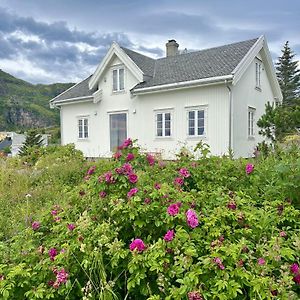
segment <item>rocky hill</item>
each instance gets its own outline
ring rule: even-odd
[[[58,126],[59,122],[59,111],[54,109],[49,109],[49,100],[68,88],[74,84],[72,83],[58,83],[46,85],[42,84],[34,85],[14,77],[0,69],[0,131],[20,130],[35,127],[40,127]]]

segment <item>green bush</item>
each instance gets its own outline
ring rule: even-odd
[[[164,162],[146,154],[142,154],[128,139],[112,160],[93,163],[82,172],[80,182],[73,181],[68,173],[57,180],[67,181],[70,188],[61,191],[62,200],[55,195],[56,204],[52,207],[47,206],[42,214],[33,215],[30,226],[0,244],[0,295],[4,299],[85,299],[231,299],[300,299],[300,273],[299,269],[300,235],[299,189],[300,159],[298,150],[278,151],[265,158],[233,160],[229,157],[204,157],[193,161],[185,155],[173,162]],[[55,160],[50,154],[36,163],[37,170],[53,167],[53,162],[59,166],[64,160]],[[41,187],[44,181],[36,181]],[[53,179],[55,185],[60,184]]]

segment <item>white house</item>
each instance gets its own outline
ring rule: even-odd
[[[127,137],[138,139],[138,143],[148,152],[161,152],[164,157],[171,158],[184,145],[191,148],[201,140],[208,144],[213,155],[223,155],[232,149],[236,157],[245,157],[252,156],[255,145],[263,139],[258,134],[256,122],[264,112],[265,104],[269,102],[277,102],[283,99],[276,77],[272,61],[265,37],[259,38],[199,51],[179,54],[178,45],[175,40],[169,40],[166,46],[166,57],[155,59],[146,56],[113,43],[103,60],[92,75],[51,100],[51,106],[60,109],[62,144],[74,143],[78,149],[82,150],[86,157],[110,156],[112,152]]]

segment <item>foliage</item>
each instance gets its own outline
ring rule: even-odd
[[[49,100],[73,85],[72,83],[58,83],[47,85],[38,84],[34,85],[14,77],[7,73],[0,70],[0,131],[6,130],[7,131],[26,129],[33,127],[41,127],[57,125],[59,124],[59,114],[57,110],[50,109],[49,104]]]
[[[300,126],[300,105],[292,106],[294,107],[289,107],[281,105],[276,106],[272,105],[268,102],[265,109],[265,114],[258,120],[257,125],[261,128],[259,133],[273,141],[281,141],[286,135],[296,133]]]
[[[267,157],[259,156],[251,161],[244,159],[234,160],[229,157],[209,157],[207,147],[202,144],[196,149],[204,154],[196,161],[184,153],[175,161],[169,162],[161,161],[149,154],[141,154],[130,140],[126,140],[112,160],[103,160],[89,165],[81,176],[81,181],[69,180],[69,174],[56,180],[49,170],[55,160],[57,170],[66,168],[72,158],[68,149],[59,149],[40,157],[33,169],[36,173],[35,181],[26,183],[28,189],[47,189],[51,182],[54,186],[64,181],[69,188],[62,188],[60,193],[53,194],[52,201],[46,200],[42,211],[33,211],[27,228],[17,230],[8,240],[4,235],[0,244],[0,294],[3,299],[104,299],[224,299],[299,299],[300,291],[299,281],[300,225],[299,197],[300,191],[300,157],[298,148],[291,147],[271,152]],[[56,151],[67,151],[68,155],[61,162]],[[79,163],[82,167],[82,158],[78,157]]]
[[[36,149],[37,149],[42,146],[43,140],[41,134],[38,134],[36,130],[32,129],[27,132],[25,141],[23,145],[20,149],[19,154],[21,156],[27,156],[31,153],[33,148]]]
[[[289,46],[289,42],[287,41],[284,46],[281,58],[280,56],[276,64],[277,76],[281,89],[283,97],[283,105],[294,105],[296,99],[300,97],[300,71],[298,68],[298,62],[293,60],[295,55]],[[298,99],[298,104],[300,100]]]

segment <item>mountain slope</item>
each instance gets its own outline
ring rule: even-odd
[[[58,83],[47,85],[40,84],[34,85],[20,79],[16,78],[0,69],[0,131],[4,131],[25,129],[35,127],[41,127],[58,126],[59,122],[59,114],[58,110],[50,109],[49,106],[49,100],[68,88],[74,84],[72,83]]]

